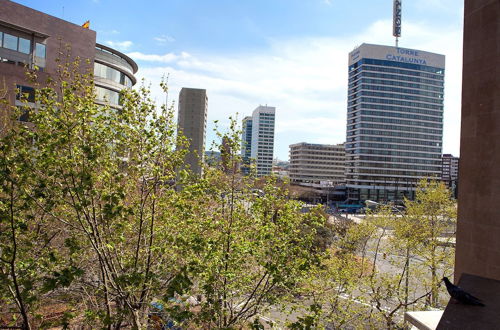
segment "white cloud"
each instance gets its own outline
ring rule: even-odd
[[[139,52],[132,52],[127,54],[129,56],[133,59],[139,61],[153,62],[162,63],[170,63],[182,57],[173,53],[167,53],[162,55],[150,54],[146,54]]]
[[[215,120],[226,123],[229,116],[239,112],[240,118],[251,113],[260,103],[277,107],[276,140],[276,156],[282,159],[288,159],[288,144],[302,142],[341,144],[345,139],[347,88],[347,63],[348,53],[362,42],[393,45],[395,40],[391,37],[392,21],[376,21],[361,34],[344,38],[302,38],[290,40],[271,40],[267,50],[259,53],[221,54],[192,54],[186,53],[155,55],[133,53],[127,54],[140,62],[138,75],[152,82],[154,96],[163,102],[165,97],[159,88],[155,86],[164,75],[169,74],[170,100],[175,100],[181,87],[206,88],[209,97],[208,128],[208,142],[212,137],[210,124]],[[400,39],[400,46],[446,54],[444,152],[459,154],[459,140],[461,85],[461,43],[462,33],[460,28],[440,28],[436,34],[436,27],[406,21],[404,38]]]
[[[332,0],[323,0],[323,4],[324,3],[328,5],[331,5],[332,4]]]
[[[163,35],[152,38],[158,43],[158,44],[163,45],[167,43],[174,42],[175,40],[176,39],[171,36],[166,35]]]
[[[106,41],[106,44],[111,47],[121,51],[126,51],[134,44],[132,43],[134,42],[126,40],[128,41]]]

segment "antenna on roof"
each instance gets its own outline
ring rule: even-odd
[[[393,5],[393,36],[395,36],[395,44],[397,48],[398,46],[398,39],[401,35],[401,22],[402,4],[402,0],[394,0]]]

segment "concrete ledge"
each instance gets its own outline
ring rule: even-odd
[[[414,328],[422,330],[435,330],[443,314],[443,311],[416,311],[412,312],[406,312],[404,316],[404,320],[414,326]]]

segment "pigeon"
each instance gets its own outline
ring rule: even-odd
[[[459,302],[464,304],[480,306],[485,306],[480,299],[479,299],[468,293],[461,288],[451,283],[447,277],[443,277],[443,279],[442,279],[445,283],[447,290],[451,297],[458,301]]]

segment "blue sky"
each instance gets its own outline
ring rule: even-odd
[[[170,100],[175,102],[181,87],[206,88],[209,99],[207,139],[212,140],[213,120],[219,120],[223,128],[227,124],[229,116],[239,114],[238,118],[248,115],[261,103],[277,107],[275,154],[279,159],[288,159],[288,145],[299,142],[324,143],[340,143],[345,140],[347,85],[347,53],[362,42],[393,45],[392,28],[392,0],[165,0],[161,1],[95,0],[20,0],[16,2],[77,24],[90,20],[90,28],[97,32],[97,41],[120,50],[136,60],[140,68],[137,76],[152,84],[153,95],[158,101],[165,100],[157,85],[163,75],[169,74]],[[444,142],[443,153],[459,154],[463,3],[459,0],[405,0],[403,4],[403,26],[399,46],[446,54]]]

